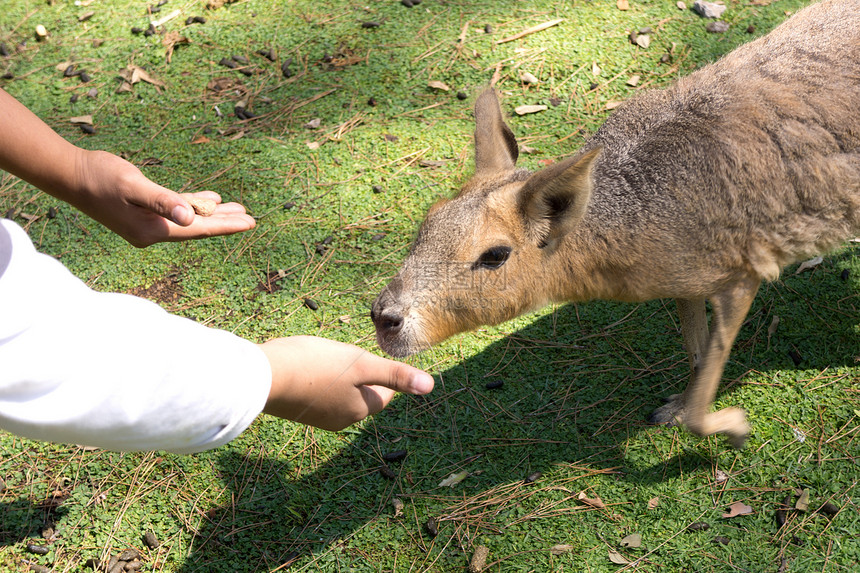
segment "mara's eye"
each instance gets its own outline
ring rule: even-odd
[[[504,246],[494,246],[482,253],[479,258],[473,266],[473,268],[479,268],[496,269],[502,266],[507,261],[512,250],[510,247]]]

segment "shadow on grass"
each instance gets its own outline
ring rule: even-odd
[[[727,447],[722,439],[700,440],[684,435],[684,430],[646,426],[645,418],[664,396],[683,390],[689,372],[672,301],[635,305],[600,302],[564,306],[489,346],[479,353],[438,374],[436,391],[428,397],[401,396],[339,449],[337,455],[310,469],[302,452],[313,452],[317,440],[334,437],[308,431],[301,453],[246,456],[231,450],[217,454],[217,465],[232,498],[229,504],[211,513],[181,571],[241,571],[274,570],[294,560],[315,571],[374,561],[392,548],[374,545],[374,530],[385,528],[385,539],[403,539],[426,553],[410,559],[455,567],[465,564],[464,550],[479,533],[501,533],[510,523],[553,517],[534,502],[562,486],[572,493],[590,489],[593,476],[611,474],[628,492],[713,468],[716,453]],[[799,368],[814,371],[853,363],[859,340],[855,327],[857,292],[855,281],[839,278],[854,256],[848,251],[828,259],[815,273],[788,277],[777,285],[763,287],[735,345],[718,399],[734,404],[730,390],[741,387],[752,372],[795,370],[789,351],[804,356]],[[469,476],[454,489],[439,486],[442,480],[461,471]],[[431,538],[424,525],[430,516],[438,522],[439,538]],[[767,416],[766,399],[751,406],[753,417]],[[384,456],[399,449],[408,452],[402,461],[385,461]],[[782,317],[781,330],[767,335],[773,315]],[[404,501],[404,515],[395,518],[392,498]],[[487,389],[487,382],[504,381],[502,387]]]

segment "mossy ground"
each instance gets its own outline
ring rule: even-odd
[[[717,406],[743,405],[754,428],[746,449],[733,452],[721,438],[698,439],[678,428],[648,427],[643,421],[663,396],[680,391],[689,375],[672,301],[633,305],[600,302],[556,307],[448,341],[410,361],[436,375],[438,389],[428,398],[398,397],[384,413],[340,433],[322,432],[263,416],[240,438],[221,449],[194,456],[113,453],[38,443],[1,433],[0,570],[25,571],[31,561],[77,572],[86,560],[133,546],[145,553],[145,571],[462,571],[478,544],[490,548],[487,571],[617,571],[610,549],[648,571],[853,571],[860,561],[856,443],[860,419],[857,312],[860,264],[849,246],[810,272],[792,273],[763,288],[736,343]],[[522,104],[549,104],[547,112],[509,119],[521,143],[535,150],[519,161],[532,169],[573,152],[608,115],[607,106],[641,89],[661,86],[767,31],[807,1],[728,2],[729,33],[707,34],[704,20],[670,0],[632,1],[625,12],[612,1],[426,0],[410,10],[395,0],[365,2],[245,0],[210,11],[197,0],[169,0],[153,18],[181,10],[152,37],[130,32],[148,26],[147,2],[4,0],[0,17],[0,38],[12,55],[0,59],[1,85],[67,138],[84,147],[122,153],[155,181],[178,190],[210,189],[247,206],[259,225],[244,235],[137,250],[71,208],[8,176],[0,176],[0,212],[12,211],[42,251],[53,254],[95,289],[150,295],[172,311],[258,341],[302,332],[343,340],[377,352],[367,310],[402,259],[427,206],[457,189],[471,170],[471,101],[497,70],[507,112]],[[779,530],[774,513],[795,488],[809,488],[814,508],[829,500],[842,510],[833,518],[793,511]],[[131,92],[117,93],[119,71],[133,63],[166,85],[137,83]],[[26,540],[37,539],[48,521],[58,535],[46,557],[26,553]],[[501,45],[495,41],[557,17],[564,21],[544,31]],[[406,459],[389,464],[395,479],[379,474],[385,452],[406,448]],[[218,63],[234,54],[249,58],[250,77]],[[87,68],[91,83],[63,77],[61,63]],[[752,506],[752,514],[730,519],[720,517],[735,500]],[[96,134],[84,135],[68,118],[91,113]],[[648,50],[629,43],[629,32],[652,27]],[[171,31],[186,39],[168,59],[163,41]],[[620,540],[632,531],[642,534],[643,548],[620,548]],[[450,474],[466,471],[469,477],[452,488],[438,486]],[[240,101],[259,117],[242,122],[233,113]],[[517,79],[523,70],[540,78],[539,86],[525,86]],[[148,550],[140,538],[154,530],[162,545]],[[51,33],[42,43],[32,37],[38,23]],[[577,497],[600,498],[606,507],[597,509]],[[439,536],[429,536],[424,524],[433,516]],[[428,81],[443,81],[452,91],[429,89]],[[707,522],[707,531],[687,532],[693,522]],[[562,543],[573,548],[555,556],[549,549]],[[767,333],[774,315],[782,318],[776,333]],[[302,304],[306,297],[320,303],[315,313]],[[403,515],[394,515],[393,498],[403,501]],[[275,63],[256,54],[274,48]],[[322,255],[316,245],[331,237]],[[290,78],[280,71],[289,59]],[[194,15],[207,22],[185,24]],[[319,129],[304,126],[319,117]]]

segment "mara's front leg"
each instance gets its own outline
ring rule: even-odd
[[[710,298],[712,309],[711,329],[705,345],[704,353],[690,383],[675,405],[682,417],[685,425],[695,434],[702,437],[718,433],[726,434],[732,445],[737,448],[742,447],[749,433],[745,412],[739,408],[728,408],[715,412],[710,410],[734,341],[754,299],[760,283],[756,279],[748,278],[732,284]]]
[[[705,303],[705,299],[676,299],[685,348],[687,352],[691,375],[689,388],[696,376],[706,350],[709,335]],[[685,394],[675,394],[668,397],[665,404],[654,411],[649,417],[649,422],[653,424],[665,424],[671,426],[681,424],[684,418]]]

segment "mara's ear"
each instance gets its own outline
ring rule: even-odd
[[[475,154],[476,174],[499,173],[513,170],[518,156],[518,147],[514,134],[504,121],[498,99],[494,89],[490,88],[481,93],[476,101],[475,108],[476,129],[475,134]]]
[[[591,196],[592,185],[591,176],[593,164],[601,153],[603,147],[596,147],[587,151],[548,167],[536,173],[527,180],[519,193],[518,205],[526,224],[530,238],[542,248],[555,248],[562,237],[574,228],[583,216]]]

